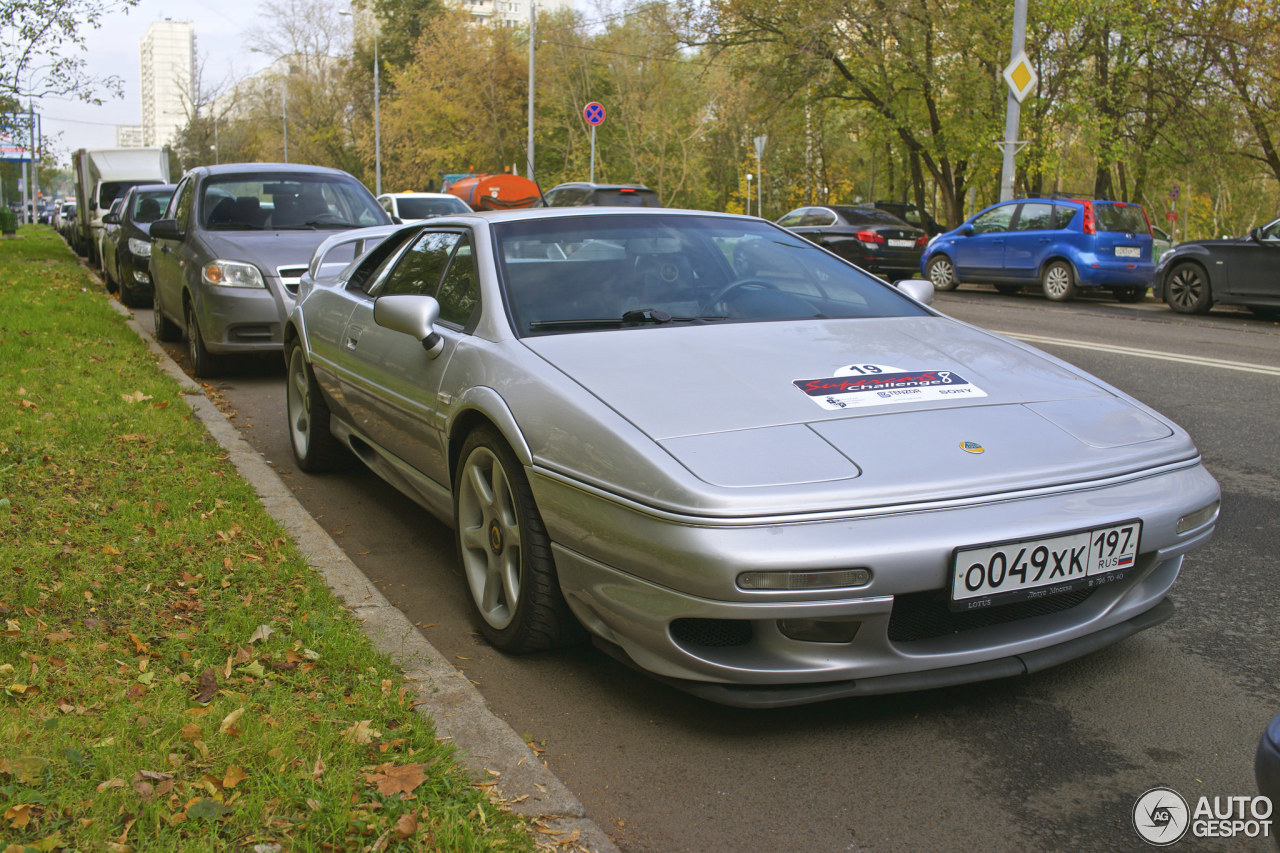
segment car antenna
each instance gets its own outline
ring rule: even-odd
[[[542,202],[542,206],[544,207],[548,206],[539,181],[535,180],[534,182],[536,187],[538,191],[539,198]]]

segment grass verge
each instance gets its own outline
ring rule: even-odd
[[[413,690],[368,640],[223,456],[150,355],[51,229],[26,228],[0,245],[0,697],[0,849],[62,850],[534,850],[528,826],[467,777],[427,720],[413,710]]]

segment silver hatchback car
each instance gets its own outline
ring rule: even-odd
[[[442,217],[393,233],[335,275],[310,276],[285,329],[288,422],[297,463],[306,471],[324,470],[342,447],[453,527],[478,628],[500,650],[524,653],[568,642],[585,632],[603,647],[673,685],[727,704],[769,706],[963,683],[1030,672],[1088,653],[1169,617],[1167,597],[1187,553],[1208,540],[1218,519],[1219,489],[1187,434],[1168,419],[1066,362],[930,310],[931,284],[912,280],[895,288],[782,228],[755,218],[691,211],[577,207]]]
[[[284,322],[292,310],[299,280],[317,246],[331,233],[352,228],[388,224],[391,220],[370,192],[352,176],[339,170],[294,164],[244,163],[197,167],[185,175],[174,192],[164,218],[151,224],[152,253],[149,265],[154,286],[154,329],[159,340],[174,341],[186,332],[193,371],[199,378],[217,375],[227,354],[280,351]]]

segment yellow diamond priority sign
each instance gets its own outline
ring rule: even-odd
[[[1020,51],[1003,71],[1003,77],[1016,100],[1020,103],[1037,86],[1038,78],[1024,51]]]

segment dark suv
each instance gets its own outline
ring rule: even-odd
[[[656,191],[644,186],[635,184],[601,184],[585,182],[571,182],[557,185],[544,195],[545,205],[535,205],[551,207],[593,205],[603,206],[661,207]]]
[[[1108,287],[1119,301],[1136,302],[1144,299],[1154,271],[1152,230],[1142,205],[1117,201],[1070,199],[1030,198],[1000,203],[987,208],[956,229],[936,236],[923,253],[920,269],[939,291],[953,290],[959,283],[978,282],[993,283],[1001,293],[1014,293],[1026,286],[1038,286],[1051,301],[1067,301],[1081,288]]]

